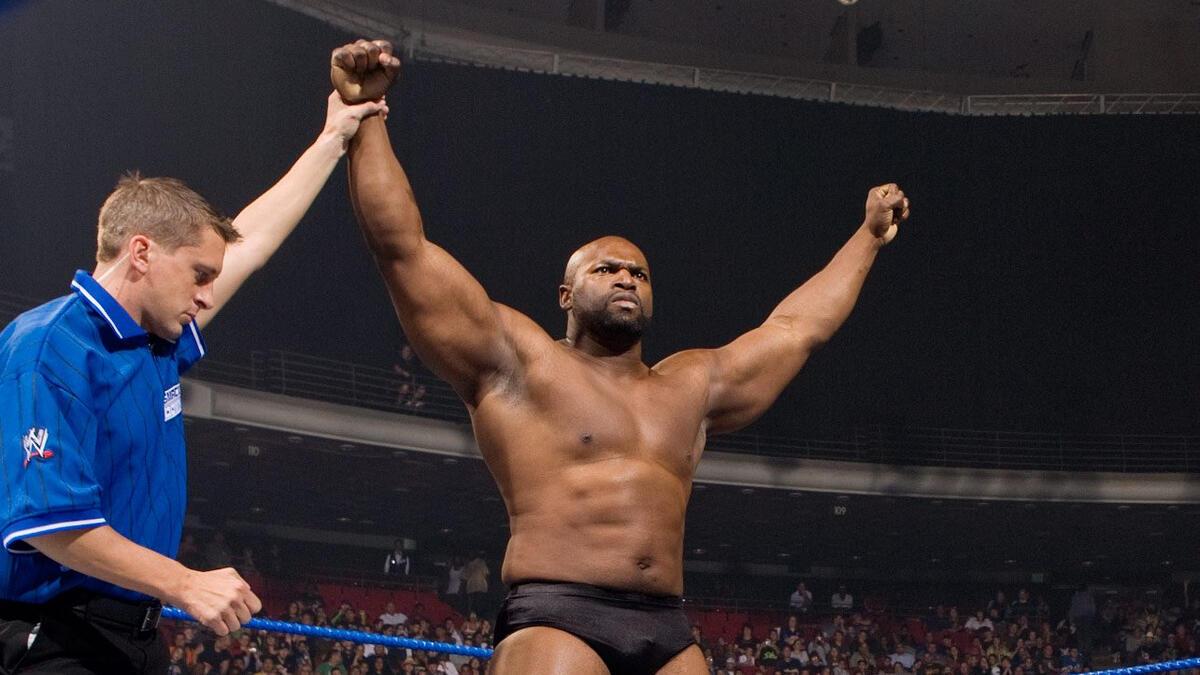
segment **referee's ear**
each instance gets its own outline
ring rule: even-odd
[[[150,265],[150,260],[152,256],[152,242],[148,237],[143,234],[134,234],[130,239],[126,246],[130,267],[142,275],[148,274]]]

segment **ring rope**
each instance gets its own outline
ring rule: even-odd
[[[247,628],[335,640],[343,640],[352,642],[476,657],[483,659],[490,659],[493,653],[492,649],[392,636],[375,633],[330,628],[305,624],[258,618],[254,618],[242,626]],[[179,608],[164,606],[161,617],[195,622],[197,620]]]

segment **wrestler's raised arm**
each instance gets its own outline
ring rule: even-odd
[[[389,291],[406,336],[424,363],[449,383],[469,405],[476,405],[489,388],[516,365],[516,355],[508,326],[515,323],[525,325],[518,313],[493,303],[477,280],[443,249],[427,240],[411,185],[392,148],[383,117],[377,116],[364,120],[349,148],[350,192],[356,216]],[[331,57],[332,78],[339,93],[350,103],[381,97],[399,72],[399,62],[385,41],[361,41],[335,49]]]
[[[710,372],[707,419],[709,433],[727,432],[741,428],[758,418],[775,400],[787,384],[794,378],[813,351],[830,339],[850,314],[879,249],[895,236],[898,225],[909,217],[909,201],[896,184],[871,188],[866,205],[866,215],[863,224],[825,267],[781,302],[762,325],[721,348],[701,352],[695,357],[704,359]]]

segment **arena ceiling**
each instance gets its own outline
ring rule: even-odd
[[[1043,94],[1083,84],[1100,90],[1134,92],[1197,91],[1200,87],[1200,3],[1188,0],[1147,3],[1136,0],[1020,0],[1005,2],[966,2],[959,0],[549,0],[269,0],[347,27],[411,26],[414,20],[464,29],[500,43],[592,52],[619,58],[640,55],[641,60],[653,60],[654,44],[661,48],[659,60],[668,64],[714,58],[735,69],[744,67],[742,57],[759,57],[773,61],[772,69],[818,65],[860,68],[862,77],[880,83],[879,75],[907,80],[902,86],[917,86],[910,76],[956,75],[978,90],[981,81],[992,81],[991,93],[1030,92],[1030,83]],[[589,32],[611,38],[598,41]]]

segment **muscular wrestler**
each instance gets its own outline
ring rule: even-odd
[[[511,533],[501,577],[512,589],[498,617],[492,673],[708,673],[681,606],[684,518],[694,472],[708,435],[743,428],[768,408],[817,347],[829,340],[849,314],[878,251],[909,215],[908,200],[895,184],[870,189],[863,224],[823,270],[785,298],[763,324],[721,348],[682,351],[651,367],[642,362],[641,339],[653,313],[652,277],[645,256],[632,242],[608,236],[582,246],[568,261],[558,300],[567,317],[566,337],[556,341],[524,314],[490,300],[484,289],[452,256],[427,239],[411,187],[391,147],[383,118],[365,119],[349,150],[351,194],[356,214],[388,288],[405,333],[424,362],[453,386],[470,411],[477,442],[507,506]],[[400,69],[388,43],[360,41],[332,52],[332,77],[339,92],[350,102],[381,97]]]

